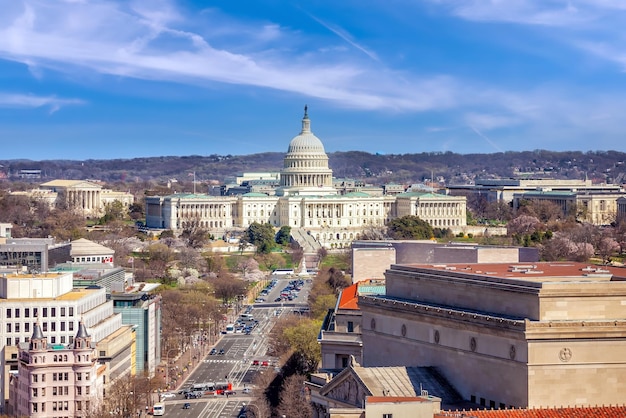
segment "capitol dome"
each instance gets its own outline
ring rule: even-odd
[[[293,138],[290,143],[284,161],[283,169],[280,176],[280,186],[276,193],[280,196],[287,195],[331,195],[336,194],[336,190],[332,187],[332,171],[328,165],[328,157],[325,152],[322,142],[311,132],[307,106],[305,106],[305,112],[302,121],[302,129],[299,135]]]
[[[289,144],[287,154],[295,153],[320,154],[325,154],[324,147],[320,139],[313,134],[310,129],[310,120],[308,117],[307,108],[305,105],[305,113],[302,122],[302,129],[299,135],[293,138]]]

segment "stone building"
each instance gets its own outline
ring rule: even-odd
[[[36,323],[38,323],[49,344],[64,346],[74,343],[80,320],[89,329],[92,340],[97,343],[106,338],[116,337],[115,350],[109,353],[110,362],[104,364],[104,372],[108,382],[116,375],[109,376],[110,366],[120,367],[124,375],[133,372],[131,366],[134,337],[132,326],[123,326],[121,315],[114,313],[113,302],[108,300],[105,288],[98,287],[79,289],[73,288],[73,273],[24,274],[13,273],[0,275],[0,343],[1,357],[0,394],[5,404],[8,399],[8,388],[9,376],[18,371],[17,348],[21,342],[29,342]]]
[[[106,368],[99,365],[95,344],[91,339],[84,324],[80,322],[72,344],[66,345],[50,344],[44,334],[38,322],[34,326],[29,342],[20,343],[18,355],[18,373],[13,378],[11,395],[13,415],[38,418],[70,416],[77,418],[87,417],[97,407],[103,396],[104,385],[102,369]]]
[[[333,184],[332,170],[328,164],[328,157],[321,141],[311,132],[311,123],[306,108],[301,131],[289,144],[280,175],[280,184],[273,194],[251,192],[236,196],[211,196],[203,194],[180,194],[146,197],[146,227],[157,229],[169,229],[179,233],[188,228],[200,228],[205,229],[217,236],[225,235],[228,230],[244,229],[254,222],[270,224],[275,227],[290,226],[294,236],[299,236],[299,231],[314,238],[319,245],[329,248],[341,248],[347,246],[368,228],[385,226],[392,219],[408,215],[418,215],[435,227],[451,229],[456,232],[466,226],[465,197],[441,195],[429,193],[401,193],[395,188],[391,194],[382,194],[382,188],[377,188],[375,192],[367,193],[365,188],[343,194]]]
[[[22,195],[45,202],[52,208],[59,207],[67,207],[87,218],[103,216],[106,205],[118,201],[125,207],[129,207],[134,201],[134,196],[129,193],[105,189],[99,184],[91,181],[83,180],[54,180],[49,182],[41,184],[39,188],[23,192],[12,192],[11,195]]]
[[[555,205],[560,209],[563,216],[575,215],[577,220],[591,223],[595,225],[608,225],[614,222],[618,215],[618,199],[626,197],[626,193],[622,191],[571,191],[567,192],[563,191],[533,191],[535,192],[516,193],[513,197],[513,208],[517,210],[524,201],[537,202],[549,202]]]
[[[490,408],[526,408],[620,404],[626,392],[626,308],[626,270],[575,263],[534,263],[464,264],[422,264],[393,265],[386,273],[386,295],[360,296],[358,303],[362,313],[363,366],[433,366],[442,374],[465,400]]]
[[[370,279],[384,279],[386,270],[390,268],[392,264],[423,263],[491,263],[495,262],[522,263],[533,263],[539,261],[539,253],[537,248],[527,247],[497,246],[487,246],[454,242],[444,243],[428,240],[392,240],[382,241],[367,240],[352,242],[352,282]]]

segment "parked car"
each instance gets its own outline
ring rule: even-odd
[[[212,355],[213,355],[217,354],[217,350],[216,348],[212,348],[209,354]]]
[[[258,366],[260,364],[259,360],[253,360],[252,365],[254,365]]]
[[[261,366],[267,367],[269,366],[269,362],[267,361],[263,361],[261,364]]]
[[[251,393],[251,389],[246,387],[247,388],[245,388],[241,391],[245,394],[247,394]]]
[[[225,354],[225,350],[223,348],[221,349],[220,349],[218,353],[219,355],[223,355]]]
[[[191,404],[187,402],[183,404],[183,409],[190,409]]]
[[[160,398],[163,399],[174,398],[176,395],[173,393],[167,392],[160,394]]]

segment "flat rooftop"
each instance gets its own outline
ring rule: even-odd
[[[34,278],[43,279],[55,279],[67,274],[67,272],[61,273],[45,272],[47,273],[39,273],[35,275],[30,273],[1,273],[0,278],[13,279],[30,279]]]
[[[534,263],[457,263],[435,264],[413,264],[393,265],[398,267],[435,270],[471,275],[478,275],[485,278],[514,279],[532,282],[600,282],[626,280],[626,268],[603,266],[586,263],[570,262],[538,262]]]

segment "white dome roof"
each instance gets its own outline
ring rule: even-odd
[[[292,139],[289,145],[287,153],[321,153],[325,154],[324,147],[320,139],[316,137],[313,133],[309,132],[303,132],[297,136]]]
[[[302,130],[299,135],[298,135],[292,139],[289,145],[287,153],[289,154],[294,153],[321,154],[325,154],[324,147],[320,139],[313,134],[310,129],[310,120],[307,113],[307,108],[305,105],[305,113],[302,122]]]

